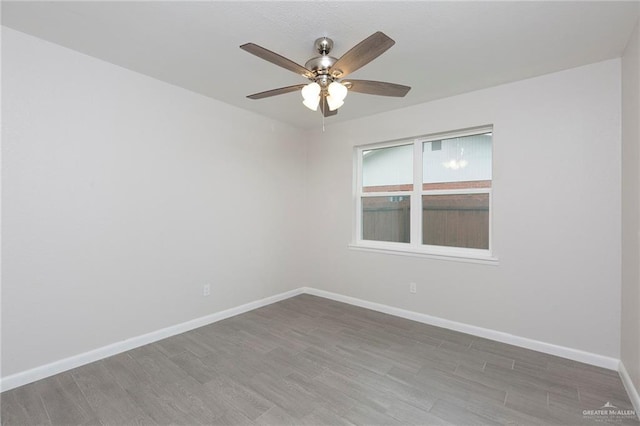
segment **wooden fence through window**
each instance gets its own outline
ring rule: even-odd
[[[471,194],[449,194],[423,195],[422,234],[422,243],[432,245],[485,249],[489,249],[489,193],[473,193]],[[410,239],[410,198],[407,194],[397,196],[384,196],[362,197],[362,204],[363,211],[362,222],[363,239],[368,240],[400,242],[408,243]],[[490,187],[490,181],[483,181],[472,186],[476,188],[483,188]],[[450,189],[439,183],[439,189]],[[460,189],[459,183],[455,183],[456,189]]]

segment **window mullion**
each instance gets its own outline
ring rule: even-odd
[[[422,175],[422,159],[423,155],[422,150],[423,145],[421,141],[414,141],[413,160],[413,189],[411,199],[410,230],[410,244],[414,246],[419,247],[422,243],[422,209],[421,205]]]
[[[362,202],[361,198],[362,194],[362,172],[363,168],[362,153],[362,149],[357,148],[356,151],[354,184],[353,193],[355,197],[355,212],[356,212],[353,223],[354,225],[352,236],[352,241],[362,241],[363,236],[362,229]]]

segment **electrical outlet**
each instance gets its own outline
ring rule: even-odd
[[[211,288],[210,284],[205,284],[203,287],[203,296],[209,296],[210,294]]]
[[[411,282],[410,284],[409,282],[409,292],[412,293],[416,293],[417,291],[417,287],[415,282]]]

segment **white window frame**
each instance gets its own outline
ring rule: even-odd
[[[456,131],[433,134],[419,137],[358,146],[354,146],[354,185],[353,189],[354,209],[354,214],[351,249],[398,255],[415,256],[446,260],[461,261],[475,263],[497,264],[498,260],[493,254],[493,225],[493,172],[492,174],[492,188],[455,189],[447,190],[424,190],[422,182],[423,160],[423,143],[434,141],[493,132],[493,126],[482,126]],[[422,244],[422,195],[472,194],[473,193],[489,193],[489,248],[485,249],[439,246]],[[363,151],[399,146],[404,145],[413,145],[413,191],[374,192],[362,192],[362,183]],[[362,239],[362,197],[379,197],[383,196],[410,196],[410,242],[406,243],[368,240]],[[492,157],[493,155],[493,140],[492,142]]]

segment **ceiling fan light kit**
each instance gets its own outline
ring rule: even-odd
[[[376,32],[355,46],[341,57],[337,59],[329,55],[334,43],[329,37],[318,38],[315,42],[314,46],[319,55],[308,60],[304,67],[278,54],[253,43],[249,43],[239,46],[244,50],[274,64],[294,72],[311,81],[310,84],[289,86],[249,95],[249,99],[260,99],[300,90],[304,105],[315,112],[322,103],[321,112],[326,117],[337,114],[337,109],[343,105],[349,90],[366,94],[399,97],[405,96],[411,88],[407,86],[391,83],[366,80],[356,80],[342,81],[341,79],[375,59],[396,43],[382,32]]]

